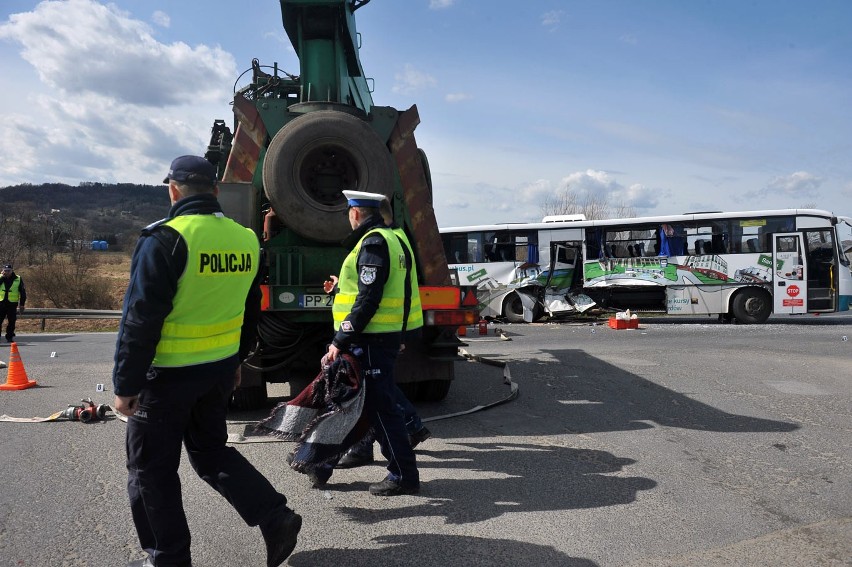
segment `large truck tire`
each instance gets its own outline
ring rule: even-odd
[[[352,232],[346,213],[347,205],[341,190],[357,190],[392,195],[394,188],[394,172],[389,149],[367,122],[345,112],[332,110],[318,110],[309,112],[290,121],[275,134],[267,150],[262,171],[264,190],[276,214],[284,224],[303,237],[326,243],[338,243]]]
[[[417,396],[417,401],[426,402],[439,402],[445,399],[449,392],[452,382],[451,380],[430,380],[418,383]]]
[[[239,411],[250,411],[264,408],[268,402],[267,391],[264,383],[259,386],[251,386],[238,388],[233,392],[230,404],[230,407]]]

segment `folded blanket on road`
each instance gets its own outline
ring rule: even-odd
[[[322,369],[315,379],[297,396],[289,402],[282,402],[275,407],[267,418],[258,423],[256,428],[259,432],[298,442],[291,455],[290,466],[297,472],[309,473],[318,465],[336,460],[354,443],[362,438],[369,431],[369,422],[363,414],[365,396],[360,367],[356,359],[349,354],[342,354],[330,365],[324,357],[321,364]]]

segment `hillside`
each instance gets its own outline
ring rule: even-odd
[[[165,185],[156,186],[131,184],[82,183],[77,187],[63,184],[19,185],[0,188],[0,222],[5,219],[38,220],[44,226],[59,226],[63,232],[72,231],[74,238],[94,240],[106,240],[120,249],[132,246],[141,228],[154,221],[166,216],[169,209],[169,202]]]

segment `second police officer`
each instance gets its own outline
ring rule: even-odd
[[[353,232],[345,242],[352,249],[340,268],[338,288],[333,307],[335,336],[328,348],[328,356],[332,361],[342,352],[350,352],[359,360],[364,377],[366,399],[365,408],[387,463],[388,474],[385,479],[368,487],[371,494],[385,496],[418,493],[420,488],[419,474],[413,449],[410,445],[402,411],[397,402],[393,369],[400,347],[407,314],[406,307],[411,301],[411,289],[406,283],[406,277],[415,272],[412,259],[391,229],[386,227],[378,208],[385,195],[356,191],[342,191],[348,202],[348,216]]]

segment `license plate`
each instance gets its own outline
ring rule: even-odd
[[[331,308],[333,301],[331,295],[321,294],[306,294],[300,296],[299,304],[300,308],[308,309]]]

